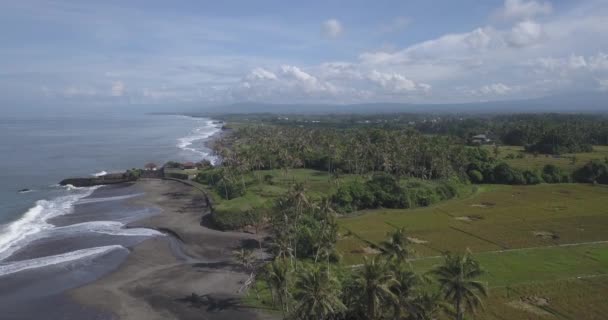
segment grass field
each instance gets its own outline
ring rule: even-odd
[[[500,152],[498,157],[510,165],[519,169],[541,169],[548,164],[553,164],[570,173],[591,160],[597,159],[602,160],[608,158],[608,146],[594,146],[594,151],[589,153],[565,154],[559,156],[541,155],[535,156],[529,153],[525,153],[523,147],[511,146],[500,146],[499,148]],[[493,153],[493,146],[484,146],[489,151]],[[514,156],[514,159],[507,159],[510,155]],[[523,155],[525,158],[517,158],[518,155]],[[573,157],[577,158],[575,162],[571,161]]]
[[[340,219],[344,235],[338,244],[345,263],[350,264],[361,262],[366,245],[346,230],[351,231],[358,236],[374,242],[381,241],[394,226],[406,226],[411,238],[419,243],[413,245],[418,257],[411,263],[418,272],[426,272],[441,261],[440,253],[447,250],[460,251],[470,248],[487,272],[482,279],[488,283],[491,293],[486,303],[487,309],[476,319],[605,319],[608,312],[608,305],[600,297],[608,295],[608,208],[608,187],[571,184],[557,185],[517,186],[483,186],[476,194],[464,199],[451,200],[432,207],[410,210],[376,210],[365,212],[356,217]]]

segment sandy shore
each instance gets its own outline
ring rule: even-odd
[[[148,240],[134,247],[126,262],[121,265],[116,271],[88,285],[72,290],[69,295],[83,305],[110,312],[120,319],[275,319],[276,317],[251,308],[244,307],[241,303],[242,294],[237,293],[248,276],[232,259],[232,251],[243,245],[251,245],[255,240],[255,235],[235,232],[222,232],[210,229],[201,224],[201,218],[208,213],[204,196],[198,191],[178,182],[159,180],[142,180],[136,184],[146,195],[135,200],[137,205],[152,206],[161,209],[160,213],[131,224],[130,226],[152,228],[161,230],[173,235]],[[195,301],[190,297],[194,293],[204,297]]]

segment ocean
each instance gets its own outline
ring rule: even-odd
[[[0,118],[0,283],[0,307],[7,319],[31,318],[31,303],[40,303],[46,319],[53,315],[63,318],[72,313],[82,316],[86,312],[68,303],[60,303],[62,299],[58,293],[90,281],[116,268],[128,254],[127,248],[150,237],[163,236],[158,232],[148,229],[122,228],[129,222],[154,213],[154,208],[141,208],[128,205],[128,200],[140,196],[141,192],[131,186],[94,187],[90,188],[61,187],[57,184],[64,178],[99,175],[143,166],[150,162],[160,165],[170,161],[199,161],[205,159],[215,161],[211,151],[205,145],[209,138],[221,130],[220,125],[210,119],[163,115],[98,115],[92,116],[45,116],[25,118]]]

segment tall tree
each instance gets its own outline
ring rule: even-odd
[[[333,319],[337,316],[346,311],[346,307],[341,299],[341,290],[339,281],[326,270],[317,265],[314,265],[299,272],[295,284],[294,300],[298,303],[293,311],[296,319]]]
[[[289,311],[289,304],[290,294],[289,290],[290,274],[290,268],[288,263],[282,259],[276,259],[272,262],[267,264],[264,268],[262,275],[268,285],[274,300],[277,298],[284,316],[284,318]]]
[[[452,303],[456,312],[457,320],[463,320],[465,312],[475,312],[478,306],[482,306],[482,301],[481,297],[487,296],[487,290],[485,284],[477,280],[483,273],[483,272],[477,261],[472,258],[469,251],[463,254],[453,254],[449,253],[445,255],[444,263],[431,272],[436,276],[445,300]]]
[[[387,310],[394,306],[397,300],[396,296],[391,289],[397,282],[389,268],[385,260],[378,257],[370,259],[366,259],[364,264],[355,276],[354,283],[350,293],[357,296],[355,300],[356,304],[364,309],[362,311],[366,320],[373,320],[381,318],[382,310]]]

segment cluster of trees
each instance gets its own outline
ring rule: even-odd
[[[446,180],[430,183],[420,180],[400,180],[393,176],[388,174],[381,173],[373,175],[370,180],[356,180],[350,183],[343,184],[331,198],[332,202],[334,208],[341,212],[350,212],[365,209],[382,208],[409,208],[429,206],[439,201],[450,199],[458,195],[460,186],[463,184],[456,179]]]
[[[545,165],[541,171],[528,169],[524,170],[520,170],[512,167],[506,163],[498,161],[490,155],[488,150],[480,148],[469,148],[468,153],[469,163],[466,170],[470,181],[477,184],[487,183],[490,184],[531,185],[543,183],[566,183],[575,181],[580,182],[585,182],[578,179],[574,179],[572,175],[551,164]]]
[[[439,136],[428,137],[409,129],[354,128],[342,130],[327,128],[290,127],[274,126],[248,126],[235,131],[232,136],[215,144],[215,150],[223,160],[223,165],[231,167],[236,172],[267,169],[309,168],[334,173],[346,173],[361,174],[373,172],[385,172],[400,177],[408,176],[423,179],[440,179],[463,173],[467,160],[464,146],[451,138]]]
[[[551,114],[522,114],[518,115],[508,115],[465,117],[456,116],[439,118],[435,121],[420,122],[415,125],[416,129],[423,133],[448,135],[458,137],[467,142],[472,136],[483,133],[488,134],[497,141],[505,145],[524,146],[528,151],[549,154],[555,154],[585,152],[592,150],[592,145],[608,145],[608,120],[605,116],[585,115]]]
[[[334,263],[337,259],[335,248],[338,232],[335,217],[326,201],[312,202],[307,199],[302,186],[296,184],[276,205],[267,218],[269,223],[272,242],[269,247],[274,256],[273,260],[256,268],[251,261],[251,254],[238,250],[235,256],[244,266],[252,271],[258,281],[254,286],[259,291],[258,285],[266,284],[271,294],[271,301],[267,301],[282,311],[284,318],[297,319],[363,319],[367,320],[384,319],[430,320],[444,314],[463,320],[466,313],[473,312],[482,304],[482,299],[487,293],[486,286],[477,279],[483,274],[482,269],[469,253],[461,254],[446,254],[443,263],[427,274],[416,274],[407,260],[413,257],[410,242],[404,229],[398,228],[391,232],[386,240],[378,244],[367,243],[380,253],[372,258],[366,259],[364,264],[353,268],[340,266]]]

